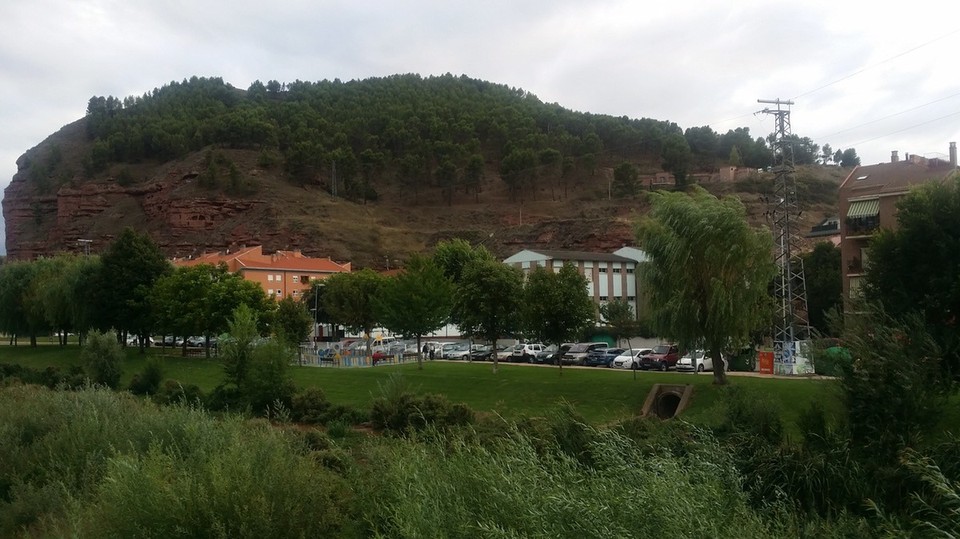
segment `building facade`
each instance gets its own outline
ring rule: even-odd
[[[865,270],[869,263],[868,248],[871,236],[881,228],[895,230],[897,226],[897,202],[914,186],[931,181],[943,181],[957,172],[957,151],[955,142],[950,142],[949,159],[927,158],[915,155],[907,155],[904,160],[900,160],[896,151],[892,152],[891,161],[887,163],[855,167],[841,184],[839,192],[840,230],[840,240],[843,282],[843,294],[846,308],[850,308],[847,300],[858,297]]]
[[[172,260],[175,266],[187,266],[206,264],[217,265],[223,262],[231,272],[239,273],[244,279],[258,283],[270,297],[281,299],[288,296],[299,299],[305,291],[309,289],[313,281],[323,279],[333,274],[351,271],[351,263],[337,263],[328,258],[313,258],[305,256],[299,250],[289,251],[278,251],[264,255],[261,245],[239,249],[233,252],[206,253],[194,258]]]
[[[538,266],[549,268],[557,272],[567,263],[571,264],[587,279],[587,292],[598,307],[610,301],[621,300],[629,304],[635,313],[638,313],[638,296],[637,275],[638,261],[630,257],[609,253],[597,253],[577,251],[545,250],[523,250],[503,260],[505,264],[516,266],[526,273]]]

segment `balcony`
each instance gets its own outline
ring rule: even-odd
[[[878,216],[866,216],[868,217],[847,218],[845,222],[846,224],[846,237],[859,236],[867,236],[878,230],[880,225]]]

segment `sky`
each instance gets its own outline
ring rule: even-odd
[[[746,126],[756,138],[774,131],[774,116],[756,113],[767,106],[757,99],[791,99],[791,132],[836,149],[856,148],[864,165],[888,161],[892,151],[930,156],[947,155],[949,142],[960,141],[960,2],[917,0],[907,3],[809,0],[801,3],[764,0],[658,2],[629,0],[487,0],[483,2],[330,0],[227,1],[183,0],[6,0],[0,3],[0,104],[0,189],[5,188],[16,172],[16,158],[67,123],[83,117],[89,97],[141,95],[168,82],[196,76],[218,76],[240,89],[254,81],[349,80],[403,73],[464,75],[527,90],[541,99],[576,111],[672,121],[685,128],[708,125],[720,133]]]

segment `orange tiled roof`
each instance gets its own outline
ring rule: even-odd
[[[300,251],[280,251],[270,254],[264,254],[261,245],[242,249],[232,253],[205,253],[197,257],[189,259],[173,259],[174,264],[180,266],[191,266],[199,264],[214,264],[225,263],[231,271],[238,271],[242,269],[259,269],[300,271],[330,273],[347,272],[351,271],[351,263],[341,264],[333,261],[329,258],[315,258],[303,256]]]

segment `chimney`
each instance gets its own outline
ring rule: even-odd
[[[949,153],[950,165],[952,168],[956,168],[958,164],[957,149],[956,142],[949,142]]]
[[[895,163],[899,162],[898,150],[893,150],[891,153],[891,163]]]

